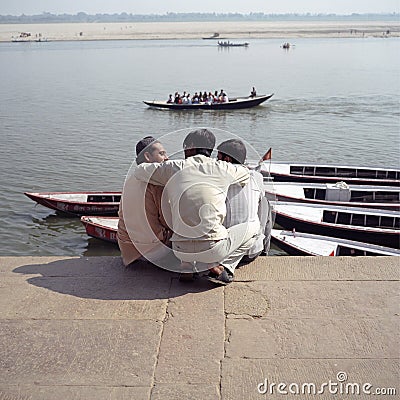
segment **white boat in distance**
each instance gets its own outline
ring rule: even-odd
[[[400,217],[397,211],[362,208],[336,206],[330,205],[306,204],[287,202],[277,202],[271,202],[275,216],[275,222],[287,230],[293,230],[327,236],[338,237],[345,239],[381,245],[396,248],[400,248]]]
[[[306,233],[272,229],[271,234],[271,239],[274,244],[291,255],[322,256],[400,256],[400,250],[366,243],[343,239],[317,235]]]
[[[348,185],[343,182],[338,182],[334,184],[316,183],[288,182],[271,182],[264,182],[265,196],[271,201],[298,202],[308,204],[314,203],[355,207],[375,208],[400,211],[400,186],[395,187],[364,185]]]
[[[264,175],[273,177],[273,180],[277,182],[308,182],[335,183],[342,180],[348,184],[371,185],[400,186],[400,170],[392,168],[389,169],[385,168],[364,167],[350,166],[318,165],[312,164],[273,162],[266,161],[262,164],[260,172]]]

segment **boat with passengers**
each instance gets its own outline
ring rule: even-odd
[[[154,108],[174,110],[228,110],[243,109],[255,107],[263,103],[271,98],[273,94],[265,95],[251,96],[231,98],[226,102],[206,102],[187,104],[189,103],[178,104],[173,102],[163,101],[143,101],[147,106]]]

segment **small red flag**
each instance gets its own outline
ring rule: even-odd
[[[260,162],[265,161],[272,159],[272,148],[269,148],[269,149],[264,155],[260,161]]]
[[[330,256],[334,256],[334,251],[333,251],[328,255]]]

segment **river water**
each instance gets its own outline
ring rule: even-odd
[[[274,161],[296,161],[390,167],[399,167],[400,124],[399,111],[400,75],[399,40],[387,38],[309,39],[293,39],[295,46],[288,51],[281,49],[282,40],[272,39],[253,39],[248,48],[219,49],[215,42],[199,40],[105,41],[81,42],[0,43],[0,173],[0,255],[118,255],[117,248],[87,237],[78,219],[58,217],[54,212],[34,203],[22,194],[26,191],[58,191],[121,190],[125,176],[132,162],[135,143],[142,137],[150,134],[163,139],[170,154],[180,150],[184,131],[195,127],[208,127],[214,130],[219,141],[229,136],[226,131],[241,137],[254,152],[262,154],[272,146]],[[166,99],[169,93],[225,89],[230,97],[248,95],[253,85],[260,94],[274,93],[273,98],[262,106],[253,109],[224,112],[174,112],[148,109],[141,100]]]

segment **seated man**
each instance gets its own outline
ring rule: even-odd
[[[249,183],[242,187],[238,185],[234,185],[230,186],[227,197],[227,214],[223,225],[228,228],[234,225],[242,223],[246,221],[254,221],[258,220],[260,223],[260,230],[253,243],[248,243],[248,249],[242,249],[241,253],[237,252],[230,255],[227,259],[220,263],[220,266],[226,268],[233,274],[235,269],[240,261],[250,261],[260,255],[262,251],[268,252],[270,243],[271,225],[271,208],[268,201],[264,195],[263,182],[263,177],[261,173],[251,169]],[[221,143],[218,147],[218,159],[235,164],[244,164],[246,157],[246,148],[242,141],[235,139],[231,139]],[[222,267],[218,270],[222,273]]]
[[[213,149],[215,145],[215,136],[208,129],[199,129],[188,134],[184,141],[185,160],[170,160],[163,163],[147,163],[139,165],[133,174],[137,179],[156,185],[161,185],[165,187],[163,196],[167,196],[171,209],[173,234],[171,238],[174,254],[184,263],[192,263],[198,271],[210,269],[226,259],[228,255],[245,245],[247,249],[247,242],[259,234],[259,221],[248,221],[244,223],[235,225],[228,229],[222,224],[226,214],[225,200],[230,185],[234,183],[245,185],[249,179],[249,170],[245,167],[210,158]],[[230,275],[224,283],[228,283],[234,279]],[[183,272],[194,272],[192,270]]]
[[[172,233],[168,227],[161,210],[162,187],[153,185],[148,185],[138,180],[131,174],[126,179],[124,186],[119,209],[119,218],[117,236],[118,243],[120,248],[123,262],[125,266],[129,264],[143,256],[150,261],[153,262],[165,256],[168,252],[167,245]],[[137,156],[136,161],[138,165],[144,162],[162,162],[169,159],[162,144],[151,136],[148,136],[138,142],[136,146],[136,152]]]

